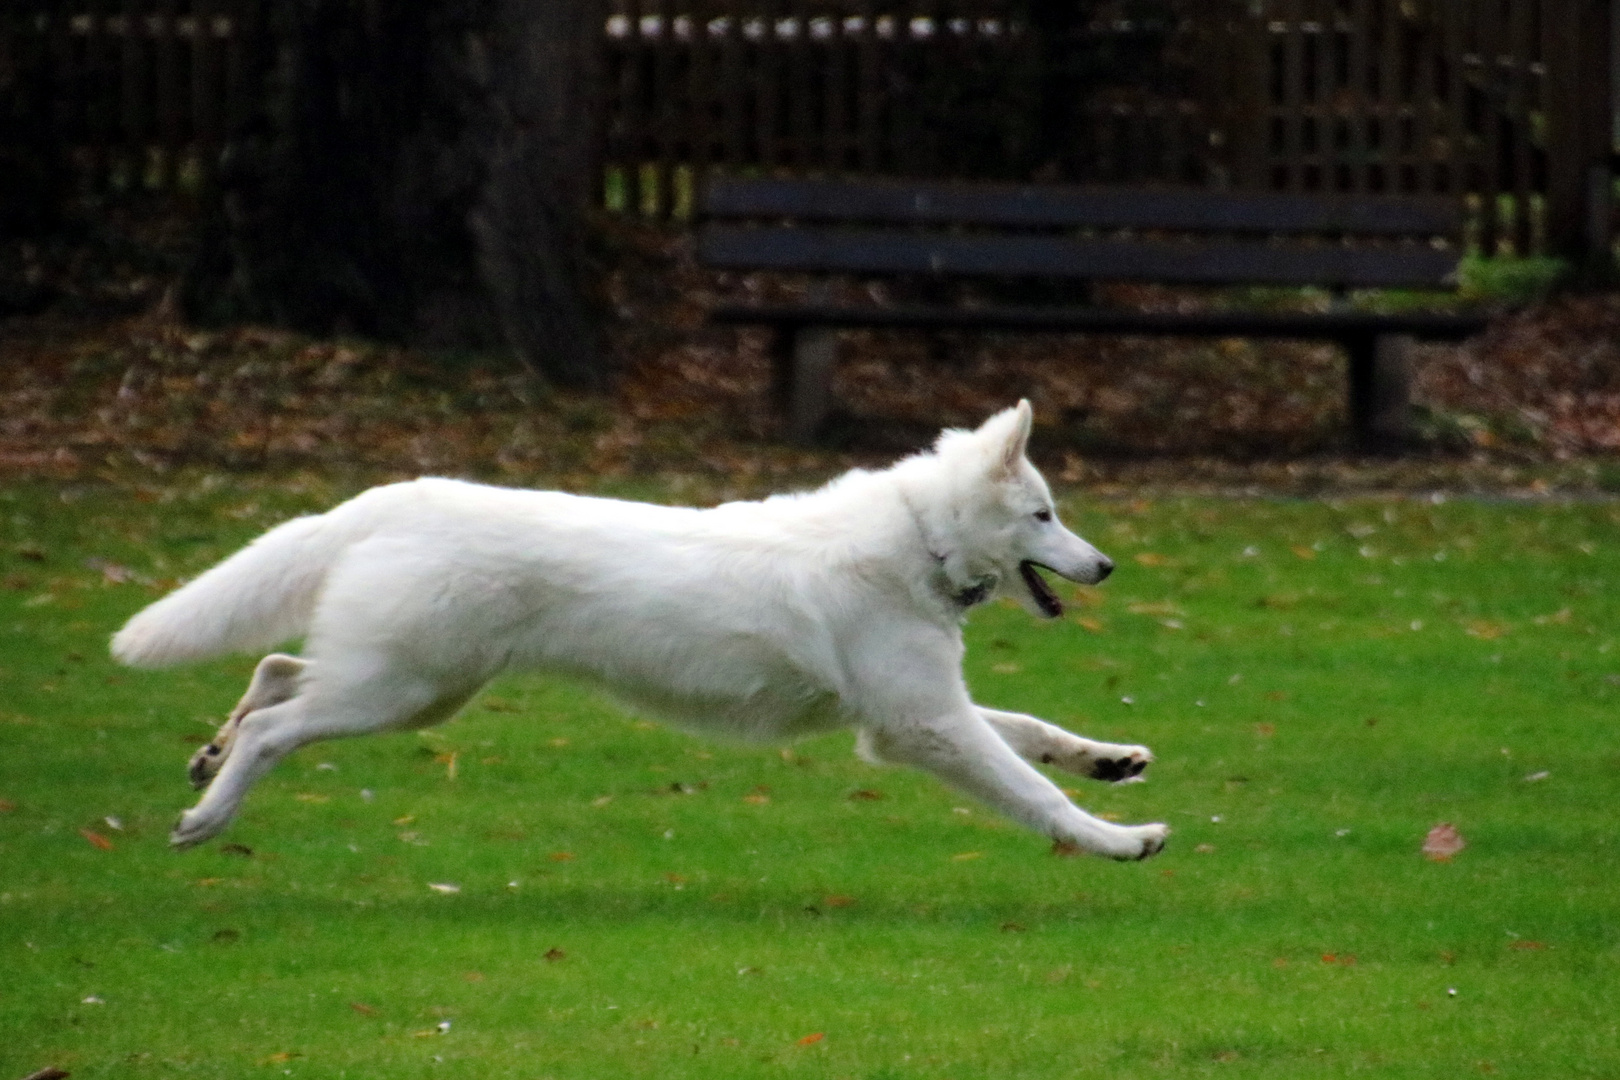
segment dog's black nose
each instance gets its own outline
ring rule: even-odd
[[[1100,583],[1108,577],[1112,572],[1114,568],[1114,564],[1112,560],[1105,556],[1101,556],[1099,561],[1097,582]]]

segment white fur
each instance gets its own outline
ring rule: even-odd
[[[946,431],[933,449],[878,472],[855,470],[814,492],[698,510],[428,479],[374,488],[322,515],[289,521],[135,617],[112,639],[113,654],[127,663],[153,667],[305,638],[303,657],[267,656],[221,734],[192,760],[192,778],[209,790],[174,830],[176,845],[196,844],[224,830],[251,784],[291,750],[320,739],[426,726],[448,718],[489,679],[508,668],[568,672],[684,726],[757,740],[780,740],[845,727],[858,728],[863,755],[920,767],[1063,844],[1118,858],[1142,858],[1162,848],[1166,826],[1117,826],[1085,814],[1026,759],[1112,780],[1133,776],[1152,758],[1146,748],[1091,742],[1028,716],[979,708],[970,699],[960,672],[964,607],[999,594],[1044,613],[1017,569],[1027,559],[1076,581],[1099,582],[1112,563],[1056,521],[1048,488],[1024,455],[1032,417],[1025,402],[971,431]]]

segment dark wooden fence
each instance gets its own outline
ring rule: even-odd
[[[1613,137],[1609,0],[1269,0],[1230,17],[1224,29],[1237,39],[1219,127],[1230,141],[1233,184],[1250,188],[1368,192],[1429,192],[1464,196],[1473,207],[1479,247],[1488,252],[1570,251],[1589,241],[1607,247],[1610,154]]]
[[[1193,63],[1188,47],[1197,34],[1184,3],[1095,4],[1089,18],[1070,22],[1068,12],[1046,13],[1024,0],[612,0],[606,28],[605,157],[611,203],[653,215],[682,212],[691,182],[711,170],[1027,179],[1031,176],[1121,182],[1207,182],[1209,122],[1200,78],[1212,66]]]
[[[258,5],[237,0],[80,0],[76,2],[22,3],[10,0],[0,22],[0,135],[52,156],[52,172],[84,193],[195,190],[205,184],[234,125],[253,108],[259,90],[249,73]]]
[[[1091,3],[1078,23],[1052,26],[1034,0],[613,0],[605,32],[608,62],[604,144],[609,206],[654,217],[683,214],[692,190],[710,171],[897,175],[1203,185],[1255,190],[1441,193],[1467,200],[1479,249],[1495,253],[1608,249],[1611,121],[1608,0],[1225,0]]]
[[[602,6],[600,114],[580,120],[599,127],[604,203],[612,210],[660,219],[685,217],[699,185],[713,172],[1025,179],[1258,189],[1444,193],[1468,200],[1481,250],[1522,252],[1608,249],[1611,131],[1608,0],[906,0],[597,0]],[[0,16],[0,166],[24,153],[42,156],[78,190],[109,193],[196,189],[207,182],[232,131],[254,113],[263,92],[254,63],[263,0],[9,0]]]

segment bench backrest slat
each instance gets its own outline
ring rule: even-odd
[[[708,219],[790,219],[804,222],[1119,229],[1282,234],[1342,234],[1372,236],[1455,236],[1461,227],[1463,210],[1459,200],[1442,197],[1274,193],[1240,193],[1193,190],[1102,188],[1050,185],[1007,185],[924,182],[746,178],[715,178],[705,189],[701,210]]]
[[[1149,281],[1186,284],[1250,283],[1285,285],[1312,283],[1327,287],[1437,287],[1445,284],[1457,265],[1457,253],[1424,245],[1362,246],[1245,243],[1236,241],[1162,242],[1088,239],[1026,234],[936,234],[874,230],[710,224],[698,235],[698,261],[715,268],[843,273],[899,273]]]

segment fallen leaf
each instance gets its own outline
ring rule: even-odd
[[[1440,862],[1448,861],[1466,847],[1466,842],[1455,826],[1449,823],[1442,823],[1437,825],[1428,832],[1421,849],[1424,856],[1430,860]]]
[[[857,789],[848,796],[850,801],[877,801],[883,799],[884,795],[878,791],[870,789]]]
[[[1271,723],[1260,723],[1256,725],[1256,733],[1263,737],[1269,737],[1274,735],[1276,731],[1275,725]]]
[[[1167,565],[1170,561],[1168,557],[1162,554],[1151,552],[1141,552],[1134,556],[1135,562],[1145,567],[1159,567]]]
[[[260,1065],[278,1064],[282,1064],[304,1056],[301,1052],[279,1052],[270,1055],[260,1061]]]
[[[556,962],[565,959],[567,954],[559,948],[553,947],[543,954],[543,958],[549,962]]]
[[[374,1007],[368,1004],[356,1001],[352,1001],[348,1003],[348,1007],[355,1012],[363,1016],[372,1017],[378,1015],[378,1010]]]
[[[1072,842],[1055,839],[1050,850],[1050,855],[1061,857],[1073,857],[1081,854],[1082,850],[1078,845]]]
[[[233,928],[222,928],[212,935],[210,940],[215,943],[222,944],[231,944],[241,939],[241,932]]]
[[[219,849],[221,853],[236,855],[243,857],[252,857],[254,853],[253,849],[244,844],[233,842],[221,843]]]
[[[1001,932],[1007,932],[1020,933],[1025,932],[1027,928],[1022,924],[1015,922],[1006,922],[1000,925]]]
[[[1182,610],[1170,601],[1162,601],[1153,603],[1141,602],[1127,604],[1127,611],[1133,614],[1142,615],[1168,617],[1181,616],[1185,614]]]
[[[1504,622],[1491,620],[1474,620],[1465,625],[1465,631],[1468,635],[1481,640],[1494,640],[1501,637],[1509,631],[1510,625]]]
[[[17,803],[8,799],[0,799],[0,813],[7,813],[14,812],[17,808]]]
[[[825,1033],[817,1032],[805,1036],[796,1041],[798,1046],[805,1046],[812,1045],[821,1041],[825,1038]]]
[[[548,857],[550,861],[559,862],[573,861],[576,857],[573,852],[566,851],[551,852]]]
[[[835,908],[844,908],[853,906],[858,902],[852,897],[835,894],[824,897],[823,902],[825,906]]]
[[[114,851],[114,844],[106,836],[86,828],[82,828],[78,831],[82,837],[99,850],[106,851]]]
[[[1290,550],[1299,558],[1305,560],[1313,560],[1317,557],[1317,553],[1313,548],[1303,545],[1293,545]]]
[[[952,861],[968,861],[977,859],[982,857],[983,853],[978,851],[973,851],[956,854],[952,856]]]
[[[1100,633],[1104,632],[1105,626],[1103,622],[1096,618],[1087,616],[1085,617],[1079,617],[1075,620],[1078,625],[1092,633]]]

